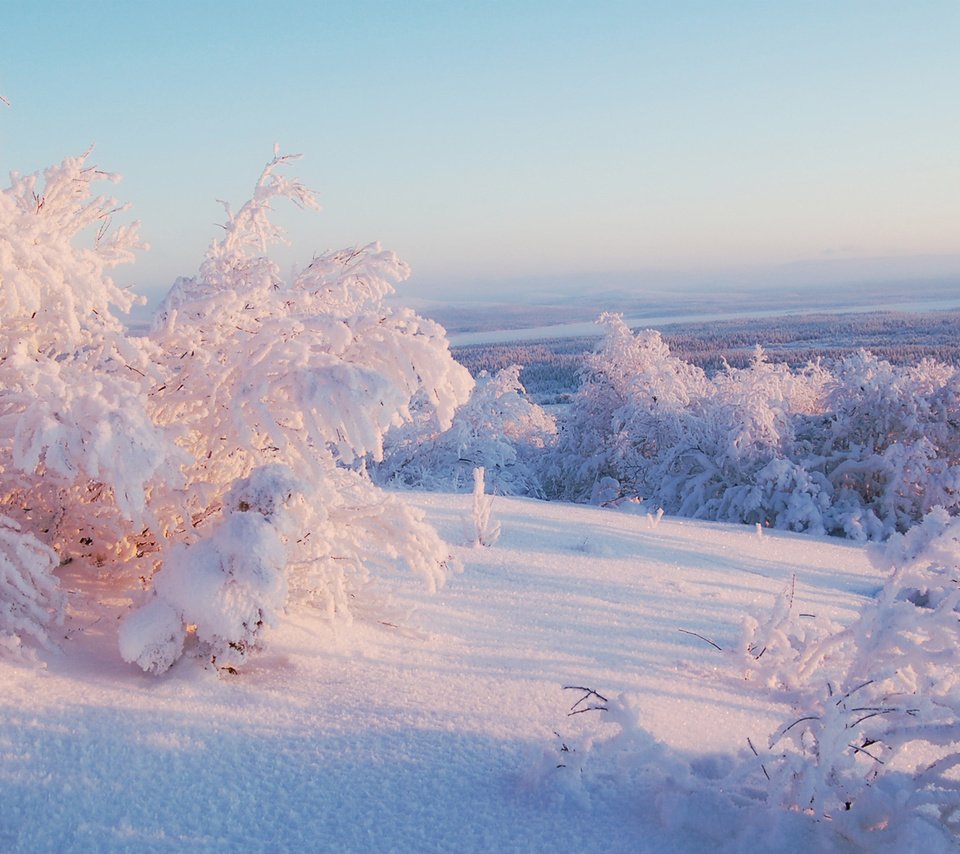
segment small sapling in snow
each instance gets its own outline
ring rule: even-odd
[[[492,496],[485,495],[484,488],[484,471],[483,467],[476,467],[473,473],[474,483],[472,513],[472,540],[474,545],[490,547],[498,540],[500,533],[500,523],[491,519],[493,500]]]

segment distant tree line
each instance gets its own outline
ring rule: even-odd
[[[751,363],[755,346],[763,346],[768,361],[798,369],[811,362],[835,363],[863,349],[896,366],[918,365],[924,358],[960,366],[960,310],[922,313],[875,312],[860,314],[821,314],[759,318],[664,326],[662,338],[674,355],[703,369],[711,377],[728,366],[743,369]],[[522,365],[520,380],[531,397],[543,405],[561,402],[578,389],[585,358],[596,346],[596,337],[576,338],[453,347],[454,357],[476,377],[484,370],[492,374],[512,365]]]

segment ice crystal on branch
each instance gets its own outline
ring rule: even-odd
[[[28,637],[43,646],[49,645],[48,629],[63,618],[63,598],[53,571],[59,562],[56,553],[7,517],[0,516],[0,650],[19,653],[22,645],[22,639]]]

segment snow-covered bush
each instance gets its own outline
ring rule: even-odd
[[[670,513],[695,517],[823,531],[821,483],[787,460],[794,444],[792,417],[816,410],[827,374],[814,367],[795,375],[782,365],[772,365],[758,347],[749,369],[728,369],[711,382],[701,370],[672,355],[659,333],[649,330],[634,335],[617,315],[605,315],[606,334],[595,352],[587,358],[587,371],[568,418],[563,423],[551,471],[551,493],[564,497],[605,503],[626,496],[638,496]]]
[[[786,366],[771,364],[759,346],[749,367],[742,369],[727,368],[712,381],[710,393],[702,395],[684,414],[684,430],[648,464],[647,494],[671,513],[697,518],[821,532],[824,528],[821,516],[825,502],[821,484],[789,459],[794,451],[793,418],[817,404],[824,375],[813,366],[804,372],[793,374]]]
[[[569,500],[584,501],[596,500],[599,485],[605,484],[604,495],[615,493],[614,497],[649,497],[650,467],[665,452],[676,447],[688,429],[688,420],[701,398],[711,390],[703,371],[672,355],[659,333],[650,329],[634,335],[618,314],[603,314],[599,320],[606,330],[595,352],[587,357],[581,386],[562,425],[555,452],[550,457],[547,481],[549,494]]]
[[[204,538],[191,545],[177,543],[166,550],[163,570],[157,574],[152,597],[145,606],[129,615],[119,629],[121,657],[152,673],[163,673],[182,654],[187,633],[194,634],[201,655],[219,667],[233,667],[260,645],[262,628],[275,625],[286,600],[287,543],[293,526],[287,508],[303,487],[284,466],[273,465],[256,468],[249,477],[236,481],[226,497],[220,519],[206,531]]]
[[[588,360],[583,382],[561,427],[555,451],[549,456],[546,480],[549,495],[568,499],[606,503],[637,496],[671,514],[876,540],[907,529],[935,505],[956,512],[960,499],[960,371],[927,359],[915,367],[899,368],[863,352],[842,362],[834,374],[815,363],[797,372],[770,362],[759,346],[746,369],[725,368],[711,379],[673,355],[658,333],[648,330],[634,335],[617,315],[604,315],[606,335]]]
[[[878,555],[879,562],[893,571],[877,600],[851,626],[811,644],[798,659],[795,673],[809,687],[796,705],[798,717],[785,723],[771,738],[771,786],[786,806],[830,817],[839,833],[865,849],[914,847],[920,839],[936,847],[960,844],[960,677],[955,663],[960,643],[960,522],[937,508],[905,536],[895,535]]]
[[[46,170],[43,176],[11,174],[11,185],[0,194],[0,313],[3,323],[0,339],[0,510],[20,527],[23,537],[33,537],[56,550],[60,562],[79,560],[100,564],[135,560],[144,551],[144,532],[163,523],[173,490],[180,484],[180,455],[164,429],[153,423],[148,414],[148,396],[160,377],[149,359],[149,347],[127,337],[112,310],[129,310],[133,296],[115,285],[106,273],[113,266],[130,260],[139,245],[136,226],[110,229],[112,215],[122,209],[114,200],[93,194],[92,185],[99,180],[115,178],[85,164],[89,152]],[[24,577],[48,598],[56,577],[39,570]],[[21,624],[22,636],[43,637],[43,623]]]
[[[384,301],[409,271],[396,256],[375,244],[321,254],[287,284],[264,250],[279,237],[267,217],[271,201],[281,196],[307,207],[316,205],[308,190],[281,174],[292,158],[277,156],[265,169],[250,200],[234,214],[229,209],[224,238],[212,244],[196,278],[178,280],[160,309],[150,340],[157,344],[168,379],[152,399],[157,420],[181,431],[180,441],[193,458],[186,470],[191,515],[194,520],[216,513],[233,481],[265,463],[283,463],[310,486],[296,517],[300,528],[288,547],[290,590],[296,599],[319,600],[329,612],[346,612],[352,588],[363,584],[372,568],[400,563],[422,573],[432,587],[443,582],[448,550],[419,514],[375,487],[364,470],[364,460],[380,461],[386,432],[409,421],[414,400],[445,429],[473,386],[467,371],[453,360],[442,327],[405,309],[393,310]]]
[[[879,565],[892,571],[878,596],[844,629],[802,612],[794,582],[789,583],[765,618],[747,617],[740,648],[717,653],[738,685],[790,706],[793,711],[764,743],[761,732],[749,739],[739,755],[688,758],[658,741],[642,724],[642,696],[584,694],[570,712],[596,710],[616,730],[600,733],[597,723],[576,741],[564,732],[559,753],[550,753],[536,774],[538,784],[549,782],[608,797],[611,785],[650,797],[666,826],[681,826],[735,851],[775,843],[792,850],[949,851],[960,845],[960,674],[955,661],[960,642],[960,521],[938,508],[905,535],[896,535],[873,553]]]
[[[554,418],[528,398],[519,378],[520,367],[515,365],[502,369],[493,376],[481,371],[468,401],[458,409],[448,429],[442,430],[432,407],[413,407],[414,420],[390,432],[386,439],[383,461],[373,467],[374,477],[381,483],[433,490],[462,489],[472,483],[472,471],[482,466],[493,491],[499,494],[544,497],[539,473],[542,455],[555,439],[556,427]]]
[[[59,562],[55,552],[32,535],[23,531],[15,521],[0,515],[0,652],[21,653],[22,639],[27,636],[44,647],[50,644],[48,629],[63,619],[63,597],[53,571]]]
[[[832,851],[830,830],[817,826],[805,815],[767,806],[749,774],[757,758],[699,752],[694,755],[678,750],[656,737],[644,723],[644,697],[630,692],[606,696],[591,689],[569,686],[570,693],[579,695],[559,728],[553,749],[544,750],[525,773],[525,782],[578,807],[596,800],[628,804],[656,821],[675,838],[682,838],[692,850],[732,852],[779,850],[802,851]],[[643,851],[643,838],[637,838],[634,847]]]
[[[900,368],[862,351],[840,363],[825,403],[826,416],[811,433],[811,457],[807,468],[821,471],[830,482],[832,493],[831,530],[858,539],[883,539],[895,532],[904,532],[936,505],[955,511],[960,505],[960,437],[956,388],[960,385],[956,369],[927,359],[913,367]]]
[[[798,671],[800,660],[813,645],[838,631],[839,626],[810,612],[802,612],[797,601],[795,576],[777,597],[770,611],[765,614],[748,614],[743,617],[740,644],[728,653],[737,671],[757,689],[785,701],[796,700],[796,692],[804,690],[806,683]]]
[[[364,460],[379,460],[386,431],[409,420],[414,399],[445,429],[473,386],[468,373],[452,359],[442,328],[408,310],[392,310],[384,301],[408,270],[401,261],[375,244],[320,255],[287,283],[266,250],[281,237],[268,216],[272,202],[284,197],[303,207],[317,206],[310,191],[282,174],[292,158],[276,156],[266,167],[249,202],[228,215],[222,238],[212,243],[196,277],[176,281],[147,338],[129,338],[111,311],[128,311],[134,299],[106,276],[107,268],[130,259],[138,245],[135,227],[109,229],[116,202],[91,195],[91,183],[109,176],[85,165],[85,157],[73,158],[39,176],[17,176],[0,199],[0,509],[9,519],[10,537],[35,538],[66,561],[147,580],[155,575],[154,597],[124,624],[123,655],[150,670],[163,671],[180,653],[187,626],[211,657],[246,651],[260,643],[259,629],[276,617],[289,591],[299,600],[319,600],[330,612],[345,611],[353,591],[377,568],[403,564],[424,575],[431,587],[443,582],[449,551],[419,514],[376,488],[364,471]],[[244,510],[235,490],[251,487],[276,466],[296,473],[304,499],[290,505],[282,530],[268,513]],[[32,601],[58,606],[49,565],[19,561],[3,577],[35,587]],[[42,639],[46,617],[3,590],[0,613],[18,614],[17,634]]]

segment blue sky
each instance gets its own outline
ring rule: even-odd
[[[169,286],[177,275],[193,274],[223,215],[216,198],[242,204],[277,141],[285,152],[304,153],[296,173],[320,194],[322,214],[277,211],[296,246],[282,255],[284,265],[322,250],[377,239],[403,256],[415,270],[405,293],[481,297],[561,280],[585,289],[608,278],[649,287],[680,280],[721,285],[754,275],[776,284],[777,269],[838,262],[845,278],[883,275],[884,265],[863,259],[893,258],[890,271],[960,272],[960,2],[722,2],[302,2],[62,2],[7,0],[0,7],[0,91],[12,104],[0,110],[0,167],[31,172],[95,144],[94,162],[125,177],[113,193],[132,204],[152,249],[116,278],[145,291]]]

